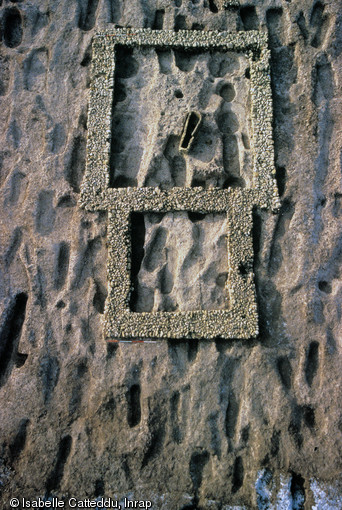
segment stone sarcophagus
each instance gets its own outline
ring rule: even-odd
[[[93,40],[93,62],[88,124],[87,158],[80,202],[85,209],[108,211],[108,295],[105,309],[104,334],[109,340],[180,338],[250,338],[258,335],[258,320],[253,269],[252,214],[254,207],[276,209],[278,205],[278,194],[275,179],[272,127],[272,107],[267,34],[252,31],[235,34],[199,31],[170,31],[143,29],[117,29],[99,34]],[[180,305],[174,298],[175,289],[182,297]],[[160,267],[155,261],[158,252],[161,258]],[[188,272],[191,256],[194,270]]]

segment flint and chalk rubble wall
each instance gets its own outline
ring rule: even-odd
[[[0,170],[1,202],[1,251],[0,396],[1,400],[0,487],[4,503],[15,494],[35,498],[41,495],[142,497],[153,500],[155,508],[339,508],[341,504],[341,451],[342,417],[340,412],[341,320],[341,221],[342,207],[340,134],[341,60],[342,34],[338,2],[306,1],[225,2],[210,0],[140,1],[96,0],[51,2],[47,1],[0,2],[2,47],[0,55],[1,135]],[[77,205],[84,168],[92,36],[110,23],[125,26],[178,30],[266,30],[269,37],[274,118],[275,162],[282,209],[278,215],[257,211],[254,218],[254,268],[260,320],[260,337],[252,341],[171,341],[134,345],[108,345],[103,342],[101,320],[106,296],[107,224],[106,214],[85,212]],[[136,306],[152,302],[150,286],[158,285],[158,299],[166,309],[182,305],[181,275],[176,278],[178,289],[174,290],[169,268],[165,268],[165,242],[170,220],[153,216],[144,221],[148,232],[139,242],[141,263],[151,282],[143,274]],[[248,178],[243,156],[248,157],[248,139],[243,140],[242,127],[230,134],[219,119],[214,135],[222,146],[222,162],[230,183],[239,186]],[[160,52],[153,69],[154,81],[174,70],[186,84],[192,58]],[[204,218],[189,218],[194,243],[186,255],[186,282],[200,257],[206,258]],[[158,157],[170,184],[184,180],[184,162],[175,149],[177,140],[171,138]],[[133,55],[120,56],[127,76],[119,76],[118,90],[123,98],[125,82],[139,75]],[[208,71],[214,81],[228,80],[224,68],[214,58]],[[232,92],[228,87],[216,95],[227,110]],[[122,128],[128,144],[133,129],[129,123]],[[225,271],[214,267],[209,277],[215,280]],[[118,150],[113,156],[115,164],[126,165]],[[203,168],[199,164],[196,181],[203,181]],[[235,78],[237,97],[244,92]],[[242,123],[240,109],[232,113]],[[211,135],[209,125],[203,144]]]

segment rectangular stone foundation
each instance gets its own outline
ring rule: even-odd
[[[213,32],[187,31],[175,32],[144,29],[118,29],[100,34],[94,39],[93,50],[92,85],[89,112],[86,170],[81,192],[81,205],[89,210],[104,210],[109,212],[108,295],[105,308],[104,335],[113,341],[118,339],[205,338],[234,338],[247,339],[258,335],[258,320],[253,271],[252,213],[254,207],[277,209],[278,195],[275,179],[274,158],[272,134],[272,108],[269,66],[269,53],[266,34],[252,31],[234,34]],[[112,143],[115,59],[116,47],[128,47],[211,51],[236,52],[245,56],[249,64],[248,77],[249,81],[250,109],[245,116],[249,116],[250,134],[250,177],[245,181],[246,188],[236,186],[240,179],[234,177],[220,187],[189,187],[189,179],[185,179],[183,187],[153,183],[153,187],[140,184],[134,187],[112,187],[110,166]],[[229,307],[217,310],[168,311],[136,312],[130,310],[130,299],[132,290],[131,273],[131,215],[135,213],[164,213],[177,211],[206,214],[219,213],[227,216],[227,229],[228,275],[225,287]],[[222,111],[217,119],[218,128],[225,134],[234,118],[228,108],[226,114]],[[146,146],[151,142],[147,137]]]

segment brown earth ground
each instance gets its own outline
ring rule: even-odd
[[[0,486],[4,506],[11,497],[115,498],[150,499],[155,509],[284,509],[342,509],[341,447],[342,427],[340,375],[342,348],[342,287],[341,86],[342,16],[338,1],[278,0],[221,3],[217,0],[146,0],[0,1],[2,47],[0,55],[1,135],[0,170],[1,210],[0,437]],[[255,210],[254,225],[255,274],[260,322],[260,337],[249,341],[159,341],[141,344],[105,344],[101,322],[106,294],[106,214],[84,212],[77,204],[84,170],[92,36],[100,29],[116,25],[171,30],[264,30],[269,34],[274,115],[275,162],[281,203],[279,215]],[[247,68],[243,59],[222,61],[220,55],[196,56],[173,52],[143,54],[123,52],[116,82],[116,108],[113,121],[121,122],[119,137],[123,147],[113,149],[114,185],[133,178],[131,168],[140,168],[151,186],[163,180],[169,185],[195,185],[205,181],[202,174],[215,163],[225,171],[216,178],[240,187],[248,180],[248,119],[245,115]],[[224,308],[225,252],[220,240],[220,217],[174,216],[170,213],[162,218],[154,215],[136,219],[136,292],[133,310],[184,309],[198,306],[198,288],[203,287],[202,308]],[[194,89],[190,85],[197,64],[201,70],[204,85],[199,107],[208,109],[208,123],[194,154],[184,157],[177,150],[178,134],[171,134],[158,147],[157,160],[151,162],[144,122],[159,115],[162,101],[152,99],[168,94],[174,113]],[[140,83],[154,93],[141,112],[124,107]],[[234,134],[221,125],[219,108],[231,112]]]

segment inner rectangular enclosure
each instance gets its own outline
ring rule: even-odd
[[[132,291],[130,299],[130,309],[134,312],[175,312],[180,311],[229,309],[228,293],[226,285],[228,272],[227,234],[228,230],[226,214],[203,214],[192,212],[170,212],[168,213],[132,213],[131,218],[131,277]]]
[[[109,212],[109,226],[108,295],[105,312],[105,334],[112,338],[249,338],[257,333],[258,327],[254,285],[253,281],[252,210],[250,195],[246,190],[186,188],[173,188],[169,190],[130,187],[125,189],[111,190],[112,205]],[[172,309],[169,298],[174,288],[175,277],[188,273],[188,282],[184,282],[176,292],[182,291],[181,309]],[[154,291],[148,310],[139,308],[139,285]],[[199,270],[197,266],[191,275],[191,267],[196,264],[203,266]],[[212,292],[216,293],[216,301],[213,308]],[[207,226],[203,229],[198,227],[201,222]],[[146,295],[141,302],[146,306]],[[169,256],[172,271],[168,268]]]
[[[225,188],[230,187],[250,187],[252,178],[252,157],[250,145],[251,134],[249,60],[243,53],[229,51],[139,47],[130,47],[117,45],[115,51],[115,65],[110,164],[110,187],[149,187],[160,186],[163,190],[175,186],[196,186]],[[187,113],[193,111],[200,112],[202,121],[189,151],[186,155],[178,149]]]

